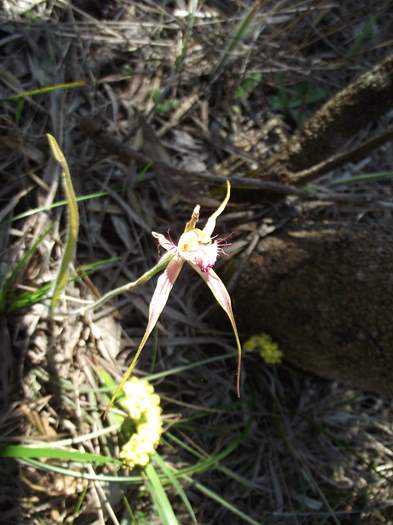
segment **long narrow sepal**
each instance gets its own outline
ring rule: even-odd
[[[176,248],[176,247],[172,241],[168,239],[163,235],[159,233],[152,231],[152,236],[158,241],[159,245],[159,246],[168,251],[177,249]]]
[[[224,200],[216,211],[211,215],[207,221],[207,222],[203,229],[204,233],[206,233],[210,238],[216,226],[216,220],[219,215],[223,212],[230,198],[231,186],[230,181],[228,180],[226,181],[227,187],[227,191],[226,196]]]
[[[231,298],[223,282],[214,271],[210,268],[206,271],[202,271],[197,265],[190,263],[192,267],[202,278],[206,283],[217,301],[226,313],[230,321],[235,337],[237,347],[238,355],[237,375],[236,388],[238,397],[240,397],[240,387],[241,355],[241,347],[236,324],[232,308]]]
[[[149,306],[149,315],[146,330],[135,355],[128,369],[122,378],[113,395],[106,409],[106,413],[109,410],[120,393],[131,374],[143,349],[167,302],[171,290],[181,270],[184,263],[182,259],[176,257],[170,261],[170,262],[165,270],[158,279],[156,287]]]

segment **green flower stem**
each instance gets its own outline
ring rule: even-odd
[[[101,307],[110,300],[116,296],[123,293],[127,292],[144,284],[158,273],[164,270],[175,255],[171,252],[166,252],[160,259],[155,266],[147,271],[137,279],[133,281],[115,289],[108,292],[95,302],[72,313],[84,313],[88,311],[93,311]]]

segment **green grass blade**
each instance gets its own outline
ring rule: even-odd
[[[195,17],[196,12],[197,14],[199,0],[190,0],[189,14],[187,17],[187,24],[185,32],[183,38],[182,47],[180,53],[176,58],[175,62],[175,66],[178,73],[180,73],[182,67],[188,51],[194,25]]]
[[[118,262],[122,259],[117,256],[113,256],[115,257],[110,257],[103,259],[98,260],[88,263],[81,265],[75,269],[78,275],[83,278],[103,269],[108,268],[114,263]]]
[[[178,480],[174,474],[173,471],[161,457],[157,452],[152,459],[159,467],[170,483],[174,488],[182,500],[190,515],[193,522],[196,524],[197,522],[194,512],[185,492],[182,487]]]
[[[222,72],[230,56],[235,50],[246,33],[258,11],[260,7],[260,1],[257,0],[254,4],[249,10],[244,17],[240,22],[233,36],[225,48],[212,74],[210,83],[214,83]]]
[[[67,162],[55,138],[51,134],[46,134],[54,157],[60,165],[62,169],[63,186],[67,202],[68,211],[67,230],[67,237],[63,255],[57,277],[55,283],[51,303],[51,309],[53,310],[60,300],[60,296],[66,285],[68,280],[69,268],[74,256],[79,230],[79,216],[78,207],[70,173]]]
[[[113,377],[103,368],[99,368],[98,374],[100,381],[108,391],[108,392],[112,392],[116,390],[117,384]],[[111,425],[116,425],[120,428],[126,418],[121,415],[113,411],[109,411],[107,415],[108,420]],[[102,393],[103,396],[107,404],[110,400],[112,394],[106,393]],[[122,396],[120,395],[117,401],[119,401]]]
[[[82,80],[73,82],[58,84],[50,86],[46,86],[28,91],[19,93],[6,97],[1,100],[17,100],[32,96],[44,94],[59,90],[67,89],[71,89],[79,87],[82,87],[86,85],[86,81]]]
[[[370,182],[377,181],[384,178],[393,178],[393,171],[381,171],[383,172],[368,173],[354,176],[336,180],[329,181],[326,186],[332,187],[346,184],[364,182]]]
[[[28,458],[24,459],[19,458],[19,462],[46,472],[51,472],[80,479],[84,479],[93,481],[113,483],[140,484],[144,481],[142,476],[119,476],[113,475],[91,474],[87,472],[73,470],[69,468],[65,468],[60,466],[42,462],[37,460]]]
[[[39,213],[49,211],[58,207],[67,205],[67,200],[59,200],[49,205],[45,206],[38,207],[19,214],[15,216],[9,221],[2,221],[5,222],[12,222],[26,218]],[[89,200],[96,198],[104,197],[110,195],[105,191],[101,191],[85,195],[83,195],[76,198],[76,202],[81,202]]]
[[[21,120],[25,104],[25,99],[23,98],[19,98],[17,101],[16,109],[15,114],[15,121],[17,125],[19,125]]]
[[[172,507],[166,494],[160,479],[155,470],[154,466],[150,462],[144,470],[147,479],[146,481],[146,485],[163,525],[180,525],[175,515]]]
[[[32,256],[36,251],[41,243],[52,229],[52,225],[49,225],[47,229],[38,237],[28,250],[25,251],[23,255],[15,265],[15,266],[2,282],[0,286],[0,313],[4,313],[7,311],[12,310],[12,300],[13,288],[20,273],[26,268],[29,261]]]
[[[73,511],[73,518],[76,519],[79,515],[82,509],[83,504],[86,499],[89,487],[89,486],[87,483],[79,495]]]
[[[60,466],[42,462],[31,458],[18,458],[20,462],[27,464],[41,470],[60,474],[77,478],[81,478],[95,481],[115,483],[140,484],[144,479],[139,475],[131,475],[127,476],[121,475],[97,475],[62,467]],[[188,475],[192,475],[205,472],[213,467],[218,463],[207,458],[191,466],[176,470],[173,474],[178,478]],[[166,476],[160,473],[159,477],[162,483],[163,484],[167,484],[168,480]]]
[[[48,283],[43,285],[35,291],[26,291],[19,294],[12,302],[6,310],[10,313],[16,312],[19,310],[26,308],[43,301],[43,300],[49,293],[52,287],[52,283]]]
[[[191,474],[208,470],[215,467],[218,463],[228,456],[238,448],[249,429],[248,428],[233,440],[220,452],[205,457],[199,452],[188,445],[182,440],[176,437],[173,433],[165,432],[165,436],[177,446],[182,448],[195,457],[202,460],[192,466],[177,470],[177,475],[182,475],[182,473]]]
[[[139,520],[137,515],[133,512],[132,508],[126,496],[124,494],[122,499],[126,512],[127,512],[129,521],[125,522],[124,521],[124,525],[143,525]],[[123,521],[122,524],[123,525]]]
[[[184,479],[205,496],[211,499],[220,505],[228,510],[242,520],[242,521],[251,525],[263,525],[263,522],[255,520],[230,503],[218,494],[213,491],[202,484],[194,480],[188,476],[184,476]]]
[[[26,308],[43,301],[43,300],[49,293],[52,287],[52,283],[45,283],[36,290],[32,291],[26,291],[19,293],[15,299],[7,306],[6,310],[8,313],[12,313],[24,308]],[[82,278],[102,269],[106,266],[111,264],[120,258],[115,257],[114,257],[80,266],[76,271],[78,277]],[[75,277],[70,280],[74,281],[78,278]],[[2,311],[0,308],[0,314]]]
[[[234,358],[231,354],[222,354],[222,355],[210,357],[190,364],[177,366],[165,371],[159,372],[152,374],[148,374],[145,378],[150,381],[161,379],[168,376],[180,374],[187,371],[209,364]]]
[[[111,425],[110,427],[106,427],[100,428],[94,431],[84,434],[80,434],[72,438],[66,438],[55,441],[50,441],[50,446],[53,448],[63,448],[73,446],[80,443],[84,443],[88,441],[114,432],[118,432],[120,427],[117,425]]]
[[[92,462],[98,464],[122,464],[122,462],[114,458],[93,453],[81,452],[73,450],[65,450],[57,448],[37,446],[32,446],[8,444],[0,444],[0,457],[7,458],[27,459],[36,458],[45,458],[58,459],[63,461],[86,462]]]

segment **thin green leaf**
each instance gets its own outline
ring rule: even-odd
[[[107,403],[109,402],[111,397],[109,393],[115,390],[117,385],[113,377],[104,369],[100,368],[98,371],[98,375],[100,380],[108,391],[105,394],[103,391],[103,396]],[[125,417],[113,411],[109,411],[107,416],[109,421],[110,425],[116,425],[120,428],[124,421],[125,421]],[[118,401],[121,397],[121,394],[118,399]]]
[[[194,480],[188,476],[183,476],[185,480],[205,496],[211,499],[237,516],[246,523],[248,523],[251,525],[263,525],[262,521],[257,521],[243,512],[225,499],[221,496],[210,489],[204,485]]]
[[[52,448],[67,447],[86,442],[90,440],[95,439],[101,436],[105,436],[106,434],[110,434],[119,430],[119,425],[113,425],[109,427],[100,428],[92,432],[84,434],[80,434],[72,438],[68,438],[50,442],[50,445]]]
[[[174,474],[173,469],[171,469],[158,453],[155,453],[152,459],[156,462],[159,467],[162,471],[164,475],[168,478],[168,480],[175,489],[178,494],[182,500],[190,515],[193,522],[197,524],[197,521],[194,512],[185,492]]]
[[[379,172],[357,175],[352,177],[346,177],[346,178],[329,181],[327,184],[328,187],[334,186],[355,183],[364,182],[368,182],[377,181],[384,178],[393,178],[393,171],[383,171]]]
[[[52,283],[48,283],[33,291],[26,291],[21,293],[15,298],[7,309],[9,313],[15,312],[23,308],[29,307],[42,301],[49,293],[52,287]]]
[[[178,446],[184,449],[195,457],[204,459],[192,466],[176,471],[176,475],[179,476],[187,470],[189,474],[193,474],[211,469],[212,468],[235,450],[236,450],[241,443],[248,430],[248,428],[232,441],[219,453],[210,455],[205,458],[202,454],[188,445],[182,440],[178,438],[173,434],[167,431],[164,435]]]
[[[163,525],[179,525],[179,524],[173,510],[168,498],[153,465],[149,463],[144,470],[147,478],[146,483],[147,488],[149,491],[155,507],[159,515]]]
[[[85,485],[77,500],[73,513],[73,517],[75,518],[79,516],[80,512],[81,512],[82,506],[86,498],[89,487],[89,486],[90,485],[86,484]]]
[[[19,93],[6,97],[5,96],[5,100],[17,100],[32,96],[44,94],[59,90],[78,88],[76,87],[82,87],[86,85],[86,81],[82,80],[73,82],[59,84],[50,86],[46,86],[38,88],[28,91]]]
[[[103,368],[101,366],[98,371],[98,375],[100,380],[104,385],[107,389],[112,390],[117,387],[116,386],[116,382],[114,378]]]
[[[17,279],[21,272],[23,272],[27,266],[31,258],[52,228],[50,224],[47,229],[37,238],[30,248],[26,250],[15,266],[5,278],[0,287],[0,313],[4,313],[7,311],[11,310],[13,288]]]
[[[242,19],[239,24],[235,32],[222,53],[220,58],[211,75],[211,79],[210,83],[214,83],[218,78],[222,72],[230,56],[235,50],[238,46],[242,39],[246,34],[254,18],[260,9],[261,5],[260,6],[261,2],[257,0]]]
[[[55,138],[48,133],[47,136],[53,155],[62,168],[63,185],[68,207],[67,237],[63,255],[54,287],[51,303],[51,309],[53,310],[60,300],[60,296],[66,285],[68,280],[69,268],[74,256],[79,230],[79,216],[78,207],[70,173],[67,162]]]
[[[198,367],[217,362],[222,361],[233,358],[232,354],[222,354],[222,355],[210,357],[187,365],[183,365],[169,369],[164,371],[151,374],[147,375],[146,378],[148,381],[152,381],[166,377],[172,375],[179,374]]]
[[[122,500],[125,508],[128,515],[129,520],[131,520],[131,525],[143,525],[139,523],[138,516],[134,513],[130,504],[126,496],[123,493],[123,497]],[[124,523],[128,523],[128,521]]]
[[[7,312],[11,313],[38,303],[43,301],[50,291],[52,287],[52,283],[47,283],[33,291],[26,291],[19,293],[7,308]],[[76,270],[76,273],[81,277],[89,275],[111,263],[119,259],[115,257],[101,261],[97,261],[90,264],[83,265]],[[78,277],[72,277],[71,282],[75,281]]]
[[[89,474],[91,473],[80,471],[76,471],[69,468],[60,467],[60,466],[42,462],[34,459],[27,459],[19,459],[20,463],[31,466],[43,471],[56,473],[71,477],[101,482],[135,484],[140,484],[144,481],[142,476],[124,476]]]
[[[189,13],[187,17],[187,24],[186,29],[183,36],[182,43],[182,47],[180,53],[176,58],[175,65],[177,73],[180,73],[182,66],[183,68],[184,61],[187,55],[188,50],[190,41],[192,36],[193,26],[194,28],[195,15],[198,9],[198,0],[190,0]]]
[[[262,79],[262,74],[257,71],[255,72],[251,72],[242,80],[240,84],[235,91],[234,96],[235,98],[246,99],[258,85]]]
[[[55,202],[49,205],[45,206],[38,207],[19,214],[15,216],[9,221],[2,221],[5,222],[12,222],[26,218],[39,213],[49,211],[58,207],[67,205],[67,200],[63,199]],[[94,199],[94,198],[98,198],[108,196],[108,192],[104,191],[100,191],[86,195],[78,196],[76,199],[77,202],[81,202]]]
[[[154,162],[148,162],[142,167],[141,171],[136,174],[135,179],[135,184],[137,184],[145,181],[147,177],[148,172],[150,169],[154,164]]]
[[[15,113],[15,121],[17,125],[19,125],[22,117],[23,111],[25,104],[25,99],[23,98],[21,98],[17,100],[17,105]]]
[[[111,257],[99,260],[79,266],[76,270],[77,274],[81,277],[89,276],[90,275],[97,271],[99,271],[106,267],[108,267],[114,263],[119,261],[122,258],[118,257]]]
[[[58,459],[63,461],[86,462],[93,462],[99,464],[122,464],[122,462],[110,457],[92,453],[81,452],[73,450],[66,450],[57,448],[36,446],[32,446],[8,444],[0,444],[0,457],[9,458],[45,458]]]
[[[20,462],[44,471],[53,472],[77,478],[113,483],[111,482],[134,484],[140,484],[144,479],[139,475],[131,475],[127,476],[115,475],[98,475],[74,470],[28,458],[19,458]],[[205,460],[200,461],[193,465],[175,471],[174,475],[179,478],[185,475],[193,475],[196,473],[200,473],[205,472],[216,465],[217,459],[206,458]],[[163,484],[168,483],[168,478],[164,475],[160,473],[159,477]],[[225,455],[229,454],[232,450],[227,450]],[[220,459],[223,459],[223,455]]]

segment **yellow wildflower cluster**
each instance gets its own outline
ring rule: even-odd
[[[252,337],[243,345],[244,351],[249,351],[258,350],[260,355],[264,360],[268,364],[276,364],[281,363],[283,354],[279,348],[278,344],[273,341],[269,335],[265,334],[260,334]]]
[[[154,393],[154,388],[146,380],[133,378],[125,383],[123,388],[125,396],[121,402],[122,407],[127,411],[136,428],[135,432],[122,448],[119,456],[130,469],[136,466],[144,466],[149,462],[150,456],[158,445],[162,431],[162,422],[160,402],[160,397]]]

